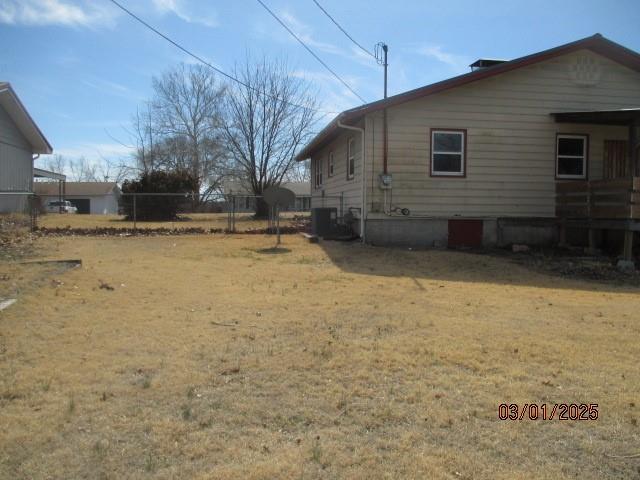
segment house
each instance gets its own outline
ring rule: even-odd
[[[11,212],[26,212],[29,208],[29,204],[32,191],[34,171],[33,165],[34,155],[51,154],[53,149],[27,111],[10,84],[6,82],[0,82],[0,213]]]
[[[597,241],[599,231],[610,227],[624,231],[626,250],[633,242],[633,231],[639,231],[640,209],[632,203],[633,188],[640,191],[638,148],[640,117],[640,55],[598,34],[590,37],[510,61],[482,59],[471,65],[472,72],[339,113],[296,157],[299,162],[311,158],[312,187],[312,208],[327,206],[326,197],[343,198],[345,211],[352,212],[354,230],[367,242],[379,244],[474,246],[519,243],[539,244],[557,241],[574,227],[588,229],[590,242]],[[585,194],[572,197],[573,215],[555,201],[571,191]],[[608,189],[621,187],[615,209],[606,203]]]
[[[234,208],[236,212],[251,212],[255,211],[255,197],[251,189],[247,187],[240,181],[227,181],[223,186],[223,194],[228,200],[235,199],[235,206]],[[280,186],[290,190],[296,195],[295,202],[282,210],[293,211],[309,211],[311,204],[311,186],[309,182],[283,182]]]
[[[121,194],[121,190],[115,182],[66,182],[64,186],[64,191],[63,198],[71,202],[78,210],[79,214],[118,214],[118,201]],[[36,182],[34,185],[34,191],[40,201],[41,207],[50,201],[54,201],[59,199],[59,188],[58,183],[52,182]]]

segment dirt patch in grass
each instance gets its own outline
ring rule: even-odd
[[[574,252],[564,249],[537,249],[530,252],[516,254],[502,250],[495,250],[490,253],[498,256],[510,258],[513,262],[552,276],[590,281],[598,283],[604,283],[640,287],[640,271],[624,271],[616,268],[618,258],[602,255],[585,256],[580,252]]]
[[[48,283],[23,295],[20,302],[0,315],[0,478],[304,478],[370,478],[517,479],[632,478],[637,475],[638,458],[621,458],[638,453],[640,383],[637,369],[640,298],[639,289],[551,276],[500,257],[448,251],[413,251],[367,247],[352,243],[324,242],[313,245],[296,236],[285,237],[282,255],[259,253],[274,246],[273,236],[184,236],[132,238],[38,238],[50,257],[83,258],[83,267],[56,276],[65,288]],[[499,421],[498,405],[502,403],[598,403],[601,417],[595,421]]]

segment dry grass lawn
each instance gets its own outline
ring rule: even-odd
[[[0,479],[92,478],[167,479],[333,479],[567,479],[638,478],[640,471],[640,367],[640,290],[542,275],[502,258],[448,251],[407,251],[331,242],[313,245],[294,235],[283,238],[288,251],[273,253],[271,236],[214,236],[123,238],[38,238],[39,256],[50,258],[83,258],[83,267],[55,274],[21,289],[18,303],[0,313]],[[598,403],[601,417],[596,421],[499,421],[498,404],[503,403]]]
[[[38,217],[38,226],[50,228],[64,228],[68,226],[72,228],[108,228],[133,229],[134,221],[126,221],[124,216],[119,215],[51,214],[44,214]],[[180,215],[180,220],[163,222],[151,221],[147,222],[137,221],[137,229],[161,228],[180,229],[186,228],[223,229],[228,228],[228,213],[190,213]],[[267,220],[254,220],[251,213],[236,213],[236,231],[242,232],[251,229],[262,229],[267,228]],[[282,212],[281,217],[281,225],[291,225],[294,216],[307,215],[309,213],[293,212]]]

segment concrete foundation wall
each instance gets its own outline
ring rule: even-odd
[[[449,218],[416,218],[389,217],[368,219],[366,223],[366,241],[374,245],[389,245],[423,247],[446,246],[448,242]],[[552,245],[558,241],[558,229],[553,219],[508,219],[488,218],[483,220],[482,246],[486,247],[499,246],[507,246],[513,244],[523,244],[535,246]]]
[[[442,246],[446,246],[448,235],[448,219],[421,219],[399,218],[375,219],[368,219],[366,222],[366,242],[375,245],[394,245],[424,247],[434,247],[434,242]]]
[[[546,246],[556,244],[559,239],[559,229],[554,219],[524,218],[519,219],[499,219],[497,229],[497,246],[507,246],[513,244],[522,244],[534,246]]]

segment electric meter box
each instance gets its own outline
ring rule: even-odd
[[[381,174],[379,178],[380,182],[379,183],[381,189],[391,189],[392,187],[392,175],[387,173],[388,174]]]

